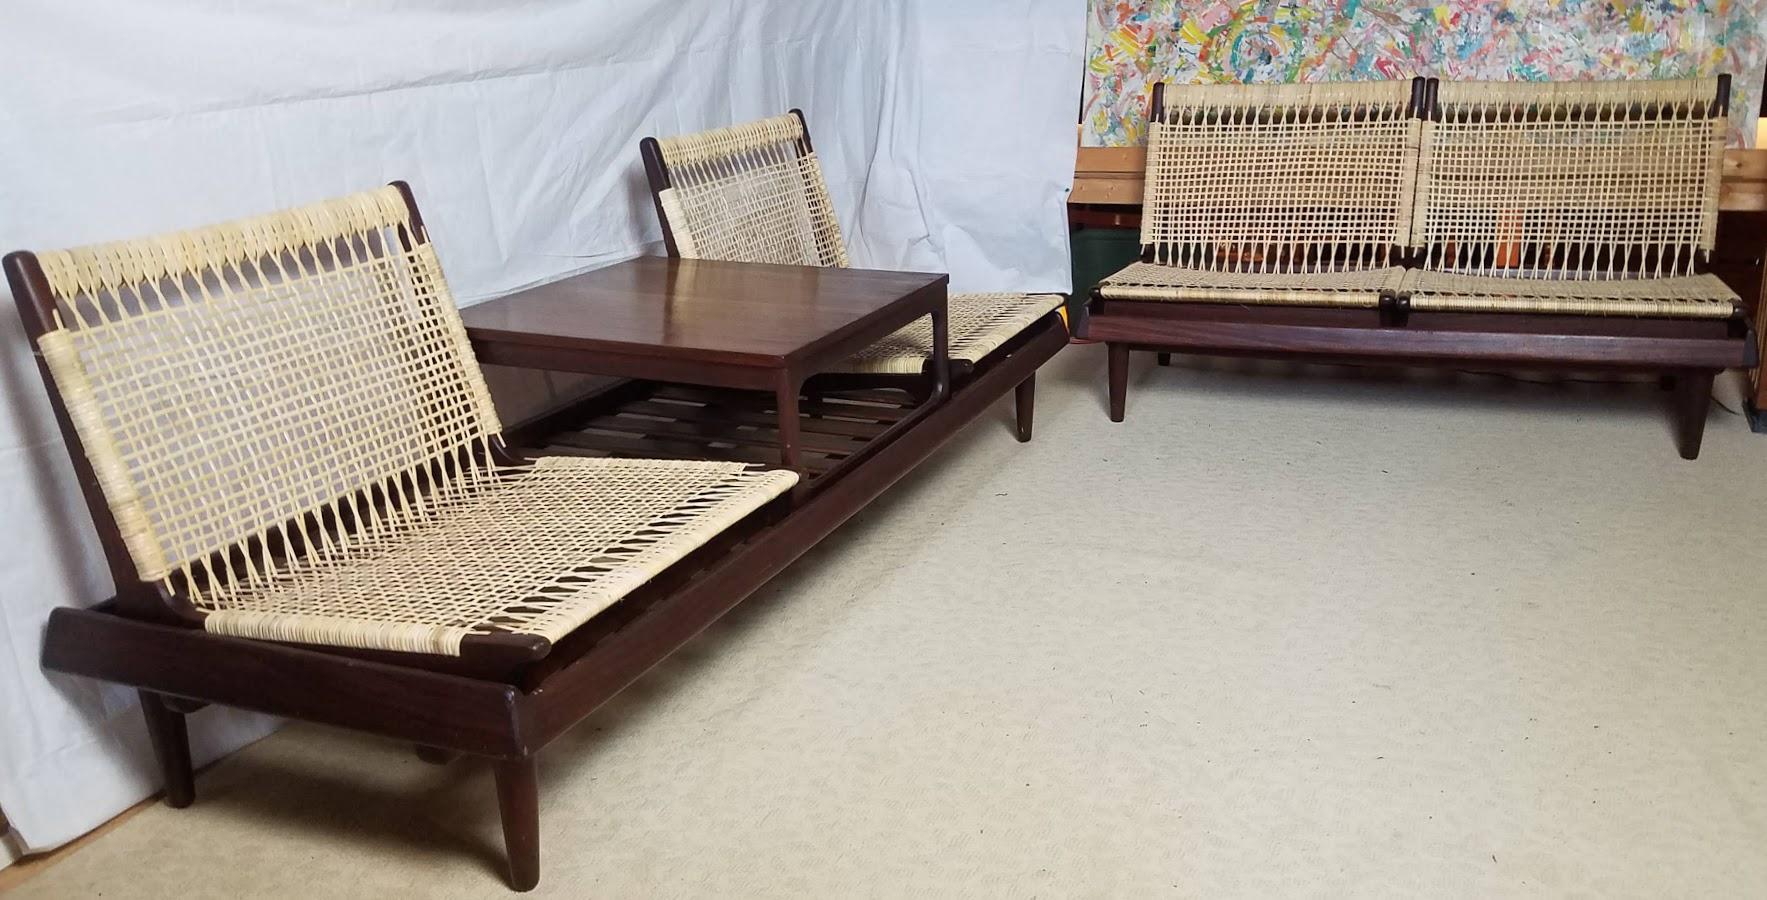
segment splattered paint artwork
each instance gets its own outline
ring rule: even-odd
[[[1136,144],[1144,139],[1146,97],[1154,81],[1233,83],[1395,79],[1418,75],[1481,80],[1521,80],[1677,77],[1726,73],[1733,75],[1732,143],[1752,137],[1767,55],[1767,0],[1323,0],[1091,0],[1082,136],[1088,146]]]

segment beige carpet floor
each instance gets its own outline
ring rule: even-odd
[[[1041,376],[1036,442],[1013,443],[1004,404],[793,569],[542,755],[543,875],[539,897],[1222,897],[1763,896],[1767,883],[1767,440],[1715,405],[1703,459],[1679,461],[1655,385],[1532,384],[1481,376],[1196,362],[1159,370],[1138,356],[1126,424],[1105,420],[1101,348],[1069,350]],[[151,808],[26,884],[22,897],[502,897],[501,848],[489,773],[483,764],[423,765],[403,746],[296,725],[205,772],[193,809]],[[1735,408],[1738,390],[1727,379],[1719,398]]]

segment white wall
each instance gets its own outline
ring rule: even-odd
[[[924,1],[605,0],[355,4],[214,0],[14,0],[0,7],[0,252],[130,237],[275,209],[403,178],[412,183],[455,293],[464,304],[657,249],[658,233],[636,158],[637,138],[701,129],[803,107],[860,264],[950,270],[959,289],[1066,289],[1065,196],[1071,173],[1084,21],[1083,0],[1050,0],[939,5]],[[112,590],[15,314],[0,311],[0,612],[0,806],[30,848],[54,846],[94,826],[158,786],[131,691],[39,671],[41,630],[49,608],[98,602]],[[192,724],[199,757],[209,759],[270,731],[269,718],[207,709]]]

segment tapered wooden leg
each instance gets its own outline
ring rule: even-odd
[[[1680,373],[1675,382],[1674,399],[1677,439],[1681,457],[1689,460],[1696,459],[1699,454],[1710,406],[1711,395],[1715,372],[1709,371]]]
[[[1035,372],[1016,385],[1015,392],[1017,438],[1018,442],[1029,442],[1032,436],[1035,400]]]
[[[1126,345],[1115,343],[1108,343],[1109,417],[1112,422],[1123,422],[1125,413],[1127,377],[1129,349]]]
[[[800,411],[799,402],[800,382],[788,373],[782,373],[775,394],[775,402],[777,410],[777,426],[782,466],[804,475],[800,455]]]
[[[1156,362],[1158,366],[1170,366],[1171,362],[1171,354],[1168,352],[1158,352],[1156,355]]]
[[[435,765],[446,765],[457,758],[458,754],[452,751],[437,747],[425,745],[415,745],[415,754],[423,762]]]
[[[519,759],[495,761],[495,778],[507,855],[510,887],[518,891],[529,891],[537,885],[540,873],[539,848],[538,779],[536,757],[530,755]]]
[[[162,695],[140,690],[139,696],[153,749],[163,775],[165,803],[175,808],[189,807],[194,799],[194,782],[185,715],[172,710]]]

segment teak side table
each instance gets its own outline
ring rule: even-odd
[[[490,364],[774,393],[781,465],[802,472],[799,397],[805,380],[923,316],[932,317],[935,351],[929,365],[932,396],[889,430],[906,430],[947,398],[950,381],[946,305],[948,276],[937,274],[643,257],[466,308],[461,313],[478,359]]]

